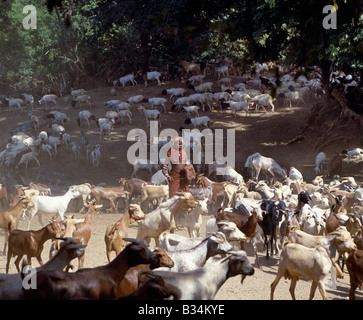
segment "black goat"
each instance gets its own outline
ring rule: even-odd
[[[273,255],[273,248],[275,245],[275,253],[278,254],[279,252],[277,244],[276,228],[279,223],[282,219],[283,214],[285,213],[286,207],[285,202],[281,201],[264,200],[261,205],[261,209],[263,210],[263,221],[258,222],[263,231],[265,240],[264,245],[266,248],[266,259],[269,259],[269,255],[268,236],[270,236],[270,243],[271,255]],[[273,241],[275,243],[273,246]]]

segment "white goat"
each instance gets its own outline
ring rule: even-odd
[[[265,108],[265,107],[269,106],[271,107],[271,111],[274,112],[274,108],[273,101],[272,97],[268,94],[262,94],[255,96],[248,101],[252,102],[256,104],[256,112],[258,109],[260,105],[266,113],[267,112]]]
[[[100,141],[102,141],[103,133],[105,137],[107,134],[108,136],[108,141],[111,141],[111,131],[113,127],[114,123],[114,120],[110,120],[106,118],[99,118],[98,121],[99,130],[100,134]]]
[[[356,156],[357,158],[363,161],[363,150],[360,148],[353,148],[355,149],[347,150],[343,150],[342,154],[347,154],[348,156],[348,164],[352,158]]]
[[[202,217],[203,213],[204,215],[208,214],[208,209],[207,204],[209,199],[205,198],[204,200],[197,200],[197,206],[190,212],[186,214],[185,219],[185,224],[187,228],[189,235],[189,237],[194,238],[199,237],[200,235],[200,229],[202,225]]]
[[[15,111],[14,108],[17,107],[18,107],[20,111],[23,111],[23,107],[22,107],[24,103],[24,101],[22,99],[18,98],[13,98],[8,100],[9,106],[9,112],[11,111]]]
[[[158,86],[161,86],[160,77],[161,77],[161,73],[156,71],[151,71],[153,72],[147,72],[145,76],[144,74],[143,76],[145,83],[145,88],[147,85],[147,81],[152,80],[156,80],[158,82]]]
[[[123,122],[123,118],[126,117],[129,119],[129,123],[132,124],[132,112],[129,110],[121,110],[117,112],[119,113],[118,114],[121,119],[122,124]]]
[[[91,109],[91,102],[90,104],[91,97],[88,95],[78,95],[73,101],[72,105],[77,106],[77,107],[83,105],[81,106],[85,105],[89,108],[87,109]]]
[[[25,93],[21,94],[23,95],[25,104],[30,104],[32,110],[34,110],[34,97],[32,95]]]
[[[187,92],[187,90],[183,88],[169,88],[171,89],[166,89],[162,91],[162,94],[165,95],[169,94],[170,95],[169,100],[171,101],[174,96],[177,97],[183,97]]]
[[[28,168],[28,162],[31,161],[35,161],[39,168],[40,166],[40,164],[38,159],[37,158],[37,153],[35,152],[29,152],[27,153],[22,155],[22,156],[17,166],[16,166],[17,168],[21,166],[21,165],[25,163],[26,168]]]
[[[61,220],[64,220],[64,214],[66,210],[71,199],[77,198],[81,194],[75,187],[70,187],[64,195],[60,196],[36,196],[32,197],[32,201],[35,206],[28,210],[29,215],[30,215],[28,223],[28,231],[30,228],[30,224],[35,215],[40,211],[48,213],[57,214]],[[43,224],[41,220],[41,216],[38,215],[40,223]]]
[[[246,112],[246,116],[249,114],[251,117],[251,114],[249,110],[249,106],[253,104],[248,102],[242,101],[238,102],[229,100],[224,103],[229,104],[230,109],[231,109],[234,114],[236,120],[236,112],[240,110],[244,110]]]
[[[164,110],[164,113],[166,113],[166,110],[165,103],[168,101],[164,98],[152,97],[154,98],[149,98],[148,101],[151,105],[152,108],[156,108],[158,106],[162,106]]]
[[[187,112],[187,116],[190,117],[191,113],[195,113],[197,117],[198,116],[199,118],[199,112],[198,114],[199,107],[197,106],[183,106],[183,109]]]
[[[141,103],[143,101],[144,97],[143,95],[137,95],[135,96],[129,97],[127,101],[128,103],[132,104]]]
[[[146,119],[147,125],[148,128],[150,125],[150,121],[153,120],[157,120],[159,124],[159,126],[161,129],[160,113],[158,110],[150,110],[146,109],[142,106],[139,106],[138,110],[143,113]]]
[[[91,153],[91,158],[93,166],[98,167],[99,167],[100,160],[101,156],[101,152],[100,150],[101,146],[100,144],[96,144],[95,148]]]
[[[130,81],[131,82],[133,86],[138,84],[134,78],[134,74],[130,73],[132,74],[129,74],[120,78],[119,81],[121,83],[122,87],[125,87],[126,83]]]
[[[326,154],[324,152],[320,152],[316,157],[315,160],[315,164],[314,173],[318,175],[319,174],[323,173],[323,166],[325,162],[326,164],[327,159]]]
[[[253,275],[254,269],[249,262],[246,253],[240,250],[238,255],[230,255],[223,259],[208,263],[204,266],[188,272],[151,271],[151,273],[162,277],[166,286],[171,292],[175,300],[213,300],[219,289],[229,277],[232,277],[238,275],[242,275],[242,280],[248,275]]]
[[[59,109],[59,107],[56,101],[57,97],[56,95],[52,94],[47,94],[49,95],[45,95],[38,101],[39,105],[45,104],[45,107],[48,107],[48,102],[51,102],[55,104],[57,109]]]
[[[258,153],[256,153],[250,156],[249,156],[247,160],[246,159],[245,167],[251,168],[252,172],[252,177],[257,181],[261,170],[265,170],[269,172],[274,178],[275,176],[274,172],[280,175],[285,179],[287,175],[285,170],[281,168],[275,160],[271,158],[265,157]]]
[[[197,128],[199,126],[205,126],[206,128],[210,127],[208,126],[211,120],[210,119],[208,116],[200,116],[202,117],[198,117],[192,118],[193,119],[188,118],[185,120],[185,124],[193,124],[194,128]]]

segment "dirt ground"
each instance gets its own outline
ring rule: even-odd
[[[315,100],[285,109],[280,102],[275,103],[275,113],[253,112],[251,117],[246,117],[244,113],[238,114],[236,121],[230,111],[226,112],[224,117],[218,108],[207,114],[212,120],[211,129],[231,129],[235,129],[236,167],[237,171],[242,172],[246,178],[243,166],[247,157],[256,152],[274,158],[280,165],[288,170],[292,165],[301,171],[307,182],[314,178],[313,173],[315,155],[320,152],[312,149],[313,141],[307,139],[302,142],[283,147],[277,147],[276,142],[288,141],[297,135],[304,124],[304,119]],[[1,179],[6,181],[10,193],[14,193],[14,184],[27,185],[31,180],[49,184],[54,195],[62,194],[69,185],[87,182],[95,184],[117,185],[117,178],[130,176],[133,167],[127,162],[127,150],[134,142],[126,141],[127,134],[131,128],[142,128],[148,133],[144,116],[136,110],[138,105],[133,106],[133,123],[117,124],[112,132],[111,141],[100,141],[96,126],[93,121],[90,131],[85,127],[81,128],[85,133],[91,144],[101,143],[101,163],[99,168],[95,168],[84,159],[75,162],[71,151],[61,149],[55,161],[44,156],[40,158],[41,168],[14,171],[2,170]],[[273,257],[267,261],[260,250],[259,255],[263,270],[256,268],[254,275],[245,279],[242,286],[239,277],[228,279],[216,295],[217,300],[269,300],[270,286],[275,277],[278,265],[278,257]],[[104,116],[106,112],[103,106],[104,102],[111,99],[126,101],[128,97],[141,94],[147,97],[160,96],[161,90],[174,87],[185,87],[184,83],[177,81],[165,83],[161,88],[152,83],[147,88],[140,84],[134,87],[118,88],[118,95],[114,97],[110,95],[110,87],[97,88],[87,91],[92,98],[92,112],[98,117]],[[95,215],[92,226],[92,235],[86,253],[85,267],[93,267],[106,264],[107,260],[105,251],[104,234],[107,226],[118,220],[120,214],[104,213]],[[9,131],[16,126],[27,121],[27,112],[23,113],[10,114],[5,110],[0,110],[0,150],[4,149],[10,136]],[[74,139],[80,139],[80,129],[75,121],[80,110],[72,108],[68,99],[59,98],[60,110],[70,116],[71,122],[65,126]],[[185,125],[186,113],[172,113],[170,109],[171,103],[167,103],[168,112],[161,115],[162,129],[171,128],[178,130],[181,126],[192,129],[191,125]],[[327,289],[329,299],[347,299],[349,287],[349,275],[345,272],[344,279],[338,279],[337,290]],[[287,300],[291,299],[288,289],[290,281],[282,279],[275,290],[275,300]],[[311,282],[301,279],[296,286],[296,299],[308,299]],[[352,163],[347,166],[346,162],[343,166],[343,175],[353,175],[360,181],[361,164]],[[255,266],[255,260],[251,245],[247,244],[246,249],[251,263]],[[6,257],[0,255],[0,274],[5,272]],[[50,243],[46,242],[42,260],[47,261]],[[330,159],[335,153],[350,146],[342,146],[341,150],[324,150]],[[137,224],[132,224],[129,229],[130,237],[136,236]],[[31,229],[40,229],[40,225],[35,218],[31,225]],[[68,212],[75,212],[75,203],[72,199]],[[205,216],[201,235],[205,236],[205,223],[210,216]],[[47,112],[37,108],[33,113],[39,116]],[[19,222],[19,229],[25,229],[27,220]],[[180,229],[175,233],[187,236],[186,229]],[[0,236],[0,248],[2,249],[4,241],[3,232]],[[356,295],[357,299],[363,299],[362,293],[358,291]],[[314,299],[320,300],[321,296],[317,290]],[[10,272],[15,272],[15,267],[12,262]],[[233,83],[239,82],[240,78],[234,77]],[[33,259],[33,265],[38,266],[37,262]]]

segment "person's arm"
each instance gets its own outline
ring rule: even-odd
[[[169,180],[167,181],[172,181],[173,179],[169,174],[168,170],[169,160],[168,158],[163,164],[162,171],[162,172],[167,179]]]

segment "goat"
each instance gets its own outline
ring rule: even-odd
[[[156,263],[157,259],[156,255],[150,251],[141,239],[124,239],[131,242],[112,262],[106,265],[93,268],[88,268],[79,270],[73,273],[65,273],[61,271],[56,271],[42,270],[37,273],[37,290],[29,290],[23,292],[26,299],[55,299],[59,300],[78,299],[114,299],[120,297],[120,283],[124,277],[128,269],[134,266],[144,263]]]
[[[185,222],[189,235],[190,238],[200,237],[200,229],[202,225],[202,214],[207,214],[208,212],[207,203],[210,199],[206,198],[203,200],[197,200],[197,205],[191,212],[187,213],[186,217],[185,218]]]
[[[245,167],[250,168],[252,171],[252,176],[257,182],[261,170],[265,170],[269,172],[272,176],[274,179],[275,175],[274,172],[286,179],[287,177],[286,171],[280,167],[280,166],[273,158],[265,157],[258,153],[256,153],[252,155],[246,160]]]
[[[256,239],[258,232],[258,222],[263,220],[261,208],[255,207],[251,212],[251,216],[242,215],[238,213],[228,211],[224,211],[223,208],[218,209],[216,217],[216,222],[223,221],[231,221],[235,223],[240,231],[244,233],[247,237],[251,239],[252,246],[253,246],[256,259],[256,263],[259,268],[261,268],[257,252]],[[245,243],[241,242],[241,248],[243,249]]]
[[[52,94],[48,94],[46,95],[45,95],[40,99],[38,103],[39,103],[39,105],[45,104],[46,107],[48,107],[48,102],[51,102],[55,104],[57,109],[59,109],[59,107],[56,101],[57,97],[56,95]]]
[[[355,292],[358,287],[362,284],[363,280],[363,263],[362,265],[363,257],[363,251],[362,249],[358,249],[355,251],[350,253],[347,259],[346,260],[347,269],[349,274],[350,280],[349,300],[355,300]]]
[[[228,278],[238,275],[242,275],[241,284],[246,276],[250,276],[254,274],[254,269],[249,262],[246,254],[244,251],[240,251],[235,255],[229,255],[225,258],[207,264],[201,267],[191,271],[185,272],[153,271],[149,271],[150,273],[161,276],[164,280],[165,286],[169,289],[175,300],[213,300],[220,287],[221,287]]]
[[[240,110],[244,110],[246,112],[246,116],[249,114],[251,117],[251,114],[249,110],[249,105],[250,107],[251,103],[243,101],[230,101],[232,100],[228,101],[222,102],[221,107],[223,108],[228,105],[234,114],[235,120],[236,118],[236,112]]]
[[[209,124],[211,120],[209,117],[205,116],[199,116],[201,117],[196,117],[191,119],[189,118],[186,119],[184,123],[187,124],[193,124],[193,127],[196,128],[199,126],[203,126],[207,128],[209,127]]]
[[[25,104],[30,104],[32,110],[34,110],[34,97],[30,94],[24,93],[21,95],[25,98],[24,99]]]
[[[148,185],[147,183],[143,183],[141,186],[141,199],[140,199],[138,204],[140,205],[145,201],[154,202],[152,201],[156,200],[158,205],[159,205],[164,201],[169,198],[169,186],[165,185],[158,186]]]
[[[95,148],[91,153],[91,158],[93,166],[98,167],[99,167],[101,156],[101,152],[100,150],[101,146],[100,144],[96,144]]]
[[[271,111],[274,112],[273,98],[269,95],[271,94],[261,94],[249,99],[248,102],[251,102],[256,104],[256,112],[258,109],[260,105],[266,113],[265,105],[267,108],[267,106],[271,107]]]
[[[319,287],[319,290],[324,300],[328,299],[326,294],[324,282],[332,267],[336,262],[339,255],[348,252],[355,251],[357,248],[349,234],[349,233],[343,231],[339,233],[333,233],[327,236],[327,240],[326,245],[318,246],[311,248],[298,243],[287,243],[283,248],[280,256],[279,265],[276,278],[271,285],[270,299],[273,300],[274,291],[280,279],[284,276],[291,279],[290,290],[291,297],[295,300],[295,289],[296,283],[299,277],[303,277],[313,280],[309,297],[310,301],[314,296],[316,288]],[[293,236],[291,233],[289,239]]]
[[[187,76],[194,73],[194,72],[199,75],[201,74],[201,70],[199,65],[195,63],[191,63],[184,60],[183,60],[179,62],[179,66],[180,66],[183,68],[186,75]]]
[[[331,177],[335,175],[341,175],[342,167],[342,159],[341,155],[337,153],[332,159],[329,164],[328,167],[325,177]]]
[[[139,271],[150,270],[154,268],[149,264],[141,264],[137,266],[130,268],[121,282],[121,297],[117,300],[156,300],[165,299],[170,297],[170,292],[165,286],[163,279],[159,276],[148,274],[141,273],[141,276],[139,276]],[[165,257],[167,257],[171,264],[173,261],[171,260],[163,249],[158,248],[153,251],[159,260],[166,260]],[[163,255],[159,254],[163,252]],[[161,264],[165,264],[160,261]]]
[[[145,239],[148,245],[150,242],[150,238],[154,238],[156,245],[158,245],[159,241],[159,237],[161,233],[165,231],[169,231],[173,233],[176,227],[175,222],[175,217],[180,211],[184,209],[188,209],[196,207],[197,203],[189,192],[183,192],[178,195],[171,198],[164,202],[158,207],[153,211],[147,215],[145,219],[140,222],[137,234],[137,239]]]
[[[275,253],[278,255],[279,252],[277,244],[276,233],[277,226],[278,226],[282,219],[283,214],[285,213],[286,207],[284,201],[276,202],[270,200],[266,200],[261,203],[261,208],[263,211],[263,220],[258,222],[263,231],[265,241],[264,243],[266,247],[266,259],[269,259],[268,236],[270,236],[270,243],[271,255],[273,255],[273,242],[275,242]]]
[[[91,96],[87,95],[78,95],[72,102],[72,107],[80,107],[81,105],[84,106],[84,105],[89,109],[91,109],[91,105],[90,100],[91,100]]]
[[[28,164],[30,161],[34,161],[37,165],[39,167],[40,167],[40,163],[37,157],[38,154],[37,153],[32,151],[33,152],[30,152],[23,154],[16,168],[18,168],[23,164],[25,163],[26,170],[28,168]]]
[[[221,232],[217,232],[216,234],[211,235],[206,238],[193,248],[183,250],[179,250],[168,252],[169,255],[173,261],[175,265],[168,271],[184,272],[196,269],[199,267],[203,266],[210,257],[223,253],[224,254],[231,250],[232,246],[228,242],[225,235]],[[155,270],[166,270],[166,268],[158,268]]]
[[[183,106],[183,109],[187,112],[187,116],[190,117],[191,113],[195,113],[198,118],[199,116],[199,112],[198,114],[199,107],[197,106]]]
[[[134,78],[134,74],[130,73],[132,74],[129,74],[120,78],[119,77],[119,81],[123,88],[124,86],[125,88],[126,83],[130,81],[132,85],[132,86],[137,85],[137,81]]]
[[[118,186],[106,187],[96,186],[92,186],[91,189],[91,197],[95,198],[97,203],[101,203],[100,202],[101,199],[105,199],[109,201],[111,206],[110,210],[112,210],[116,213],[118,213],[117,210],[115,203],[116,199],[121,198],[127,199],[128,195],[128,191],[125,190],[124,185],[120,185]]]
[[[8,100],[9,106],[9,112],[11,111],[15,111],[14,108],[14,107],[18,107],[21,112],[23,111],[23,107],[22,107],[24,103],[24,100],[17,98],[12,98]]]
[[[142,77],[144,81],[145,85],[146,88],[147,84],[147,81],[152,80],[156,80],[158,84],[158,86],[161,86],[160,77],[161,77],[161,73],[156,71],[148,72],[144,72],[141,70],[138,71],[138,72]]]
[[[348,164],[352,158],[352,157],[357,156],[357,159],[359,159],[363,161],[363,150],[360,148],[353,148],[355,149],[347,150],[343,150],[342,153],[348,155]]]
[[[59,251],[49,260],[41,266],[36,268],[37,272],[41,270],[62,270],[74,259],[83,254],[83,252],[85,245],[83,244],[78,244],[74,238],[62,238],[63,242],[61,243]],[[17,274],[0,274],[0,300],[18,300],[23,299],[23,280],[20,274],[16,273]]]
[[[100,141],[102,141],[102,137],[104,133],[104,137],[108,136],[108,141],[111,141],[111,131],[113,127],[114,123],[114,121],[112,121],[106,118],[99,118],[97,121],[97,122],[99,129],[100,137]]]
[[[106,251],[108,262],[111,262],[111,252],[115,251],[117,257],[121,251],[124,244],[126,243],[122,238],[128,238],[128,228],[132,220],[137,221],[145,218],[145,214],[141,211],[140,206],[135,204],[131,204],[129,208],[122,216],[122,217],[113,224],[108,226],[106,229],[105,237],[104,237],[106,245]]]
[[[5,231],[5,241],[4,246],[3,255],[5,255],[7,245],[9,236],[11,231],[15,229],[17,227],[19,220],[21,216],[27,208],[32,206],[33,204],[29,198],[25,197],[21,197],[17,204],[13,207],[6,209],[0,211],[0,229],[6,230]]]
[[[166,109],[165,104],[167,101],[165,98],[153,97],[154,98],[144,99],[143,102],[148,102],[150,103],[152,108],[156,108],[158,106],[162,106],[164,110],[164,113],[166,113]]]
[[[170,95],[169,100],[171,101],[173,96],[179,97],[183,97],[187,92],[187,90],[183,88],[169,88],[171,89],[166,89],[161,92],[161,94],[165,95],[169,94]]]
[[[147,125],[147,127],[150,127],[150,121],[153,120],[157,120],[159,124],[159,126],[161,129],[160,113],[158,110],[150,110],[146,109],[142,106],[139,106],[138,110],[143,113],[146,119]]]
[[[89,201],[85,206],[87,210],[87,212],[84,217],[84,222],[81,222],[77,224],[77,229],[74,230],[72,236],[76,239],[78,243],[81,243],[87,245],[91,236],[91,227],[94,214],[95,210],[100,208],[103,206],[101,205],[96,205],[96,201]],[[82,269],[84,264],[85,258],[85,252],[80,256],[78,258],[78,269]]]
[[[144,99],[144,96],[142,95],[137,95],[135,96],[129,97],[127,100],[128,103],[131,104],[141,103]]]
[[[12,256],[17,256],[15,263],[18,272],[20,272],[19,264],[21,259],[23,255],[26,255],[29,265],[31,262],[31,258],[35,256],[41,266],[43,264],[42,260],[41,255],[44,245],[46,241],[52,238],[60,235],[60,222],[53,221],[49,224],[41,229],[36,231],[27,231],[16,229],[12,230],[10,233],[8,242],[9,246],[8,250],[6,268],[6,273],[8,273],[10,261]]]
[[[94,120],[96,123],[97,125],[97,120],[96,118],[90,111],[86,110],[81,110],[78,115],[77,122],[79,127],[81,126],[83,122],[85,122],[88,128],[89,130],[90,128],[90,120]]]
[[[31,222],[35,215],[40,211],[48,213],[58,214],[60,220],[64,220],[64,214],[66,210],[71,199],[77,198],[81,194],[76,188],[70,187],[64,195],[52,197],[48,196],[40,196],[42,195],[32,197],[32,201],[34,205],[33,207],[29,209],[29,213],[28,230],[29,230]],[[42,224],[41,217],[42,216],[38,215],[40,223]]]
[[[7,189],[6,185],[3,183],[1,184],[0,185],[0,205],[1,203],[4,208],[9,208],[9,202],[8,198]]]

